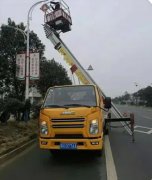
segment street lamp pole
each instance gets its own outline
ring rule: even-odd
[[[25,100],[29,98],[29,38],[30,28],[29,30],[30,23],[30,19],[32,15],[32,10],[33,12],[34,7],[41,3],[48,1],[49,0],[42,0],[44,1],[40,1],[36,3],[31,6],[28,12],[27,19],[27,42],[26,57],[26,80],[25,95]]]

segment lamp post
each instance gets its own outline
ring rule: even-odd
[[[136,93],[135,91],[136,94],[135,99],[136,97],[135,101],[136,100],[135,104],[138,105],[139,101],[139,92],[137,91],[139,91],[141,87],[139,83],[135,82],[134,83],[134,84],[136,88]]]
[[[30,20],[32,16],[32,12],[35,6],[37,6],[37,5],[47,1],[49,0],[42,0],[44,1],[40,1],[36,3],[31,6],[28,12],[27,19],[27,42],[26,57],[26,80],[25,95],[25,100],[29,98],[29,35],[30,31],[29,28],[30,24]]]

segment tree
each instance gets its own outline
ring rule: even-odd
[[[126,100],[130,100],[131,104],[141,105],[145,105],[151,107],[152,107],[152,88],[151,86],[147,86],[146,88],[141,89],[138,91],[132,94],[130,94],[127,92],[125,92],[125,94],[123,96],[117,97],[114,98],[113,101],[114,102],[116,103],[123,102]]]
[[[23,108],[23,104],[22,101],[24,100],[25,92],[25,81],[21,81],[17,79],[16,74],[17,67],[16,64],[16,55],[20,53],[26,52],[26,43],[24,40],[23,34],[15,29],[14,28],[19,28],[25,31],[25,27],[23,23],[17,24],[9,18],[8,21],[8,25],[2,25],[0,29],[0,95],[4,93],[5,95],[5,100],[0,100],[0,116],[0,121],[6,121],[9,117],[10,114],[15,114],[17,120],[19,120],[21,112]],[[72,84],[68,76],[66,71],[61,64],[58,63],[53,60],[49,61],[43,56],[45,47],[41,42],[37,35],[32,30],[30,33],[30,43],[29,41],[30,48],[30,52],[35,52],[35,51],[40,53],[40,79],[34,82],[39,89],[41,94],[44,95],[49,86],[59,85]],[[10,26],[15,27],[10,29]]]
[[[150,86],[149,86],[145,88],[140,90],[137,92],[139,97],[140,97],[141,100],[145,101],[145,105],[148,106],[152,106],[152,87]]]
[[[124,101],[130,100],[130,95],[126,90],[123,97]]]
[[[24,40],[23,34],[15,29],[14,28],[18,28],[23,30],[24,32],[26,27],[25,27],[23,23],[17,24],[9,18],[8,21],[8,25],[2,25],[0,31],[0,94],[6,93],[5,94],[5,96],[13,98],[16,98],[22,101],[24,99],[25,93],[25,81],[19,81],[16,77],[16,68],[17,70],[16,61],[16,56],[17,54],[22,52],[26,52],[26,44]],[[48,87],[56,85],[71,84],[71,82],[69,79],[66,71],[61,64],[59,64],[53,60],[49,61],[48,62],[44,56],[43,56],[45,48],[45,47],[41,42],[37,35],[32,30],[30,33],[30,51],[34,52],[37,51],[40,53],[40,80],[34,81],[34,82],[37,86],[42,94],[43,95],[44,95]],[[13,28],[8,27],[9,25],[10,26],[15,27]]]
[[[64,67],[60,64],[56,62],[55,61],[54,59],[50,60],[47,61],[44,57],[42,62],[41,60],[40,67],[40,79],[37,83],[37,86],[41,94],[44,96],[48,88],[52,86],[59,85],[68,85],[72,84],[71,80],[70,80]]]
[[[24,99],[25,86],[25,82],[21,81],[19,81],[16,77],[16,57],[17,53],[24,52],[26,51],[26,44],[23,37],[22,33],[12,28],[8,27],[9,26],[12,26],[21,29],[25,32],[25,27],[23,23],[16,25],[14,21],[12,21],[9,17],[8,21],[8,25],[2,25],[0,31],[0,92],[2,95],[5,91],[5,95],[22,100]],[[41,56],[42,58],[45,47],[41,42],[37,35],[32,31],[30,33],[30,51],[35,51],[35,48],[39,53],[40,51],[40,58]]]

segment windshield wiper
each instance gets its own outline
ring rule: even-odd
[[[95,106],[93,107],[97,107],[101,109],[106,112],[110,111],[109,110],[101,107],[99,106]]]
[[[65,108],[64,104],[63,106],[59,105],[45,105],[42,107],[47,108],[49,107],[54,108]]]
[[[67,106],[82,107],[86,107],[90,108],[92,106],[81,104],[65,104],[64,106],[68,107]]]

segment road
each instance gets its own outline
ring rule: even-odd
[[[112,129],[109,134],[110,140],[113,156],[115,162],[118,179],[123,180],[151,180],[152,178],[152,109],[144,108],[140,107],[126,106],[118,106],[118,107],[121,111],[122,112],[130,113],[134,112],[135,116],[135,143],[131,143],[131,137],[123,130],[125,129]]]
[[[9,179],[18,180],[40,180],[44,179],[59,180],[86,180],[93,179],[97,180],[106,179],[105,157],[101,158],[94,157],[92,153],[78,153],[74,152],[68,153],[60,153],[58,158],[56,157],[53,158],[48,151],[43,151],[38,148],[37,145],[35,145],[20,156],[16,159],[13,160],[13,161],[1,168],[0,175],[0,180],[11,180]]]
[[[61,180],[93,180],[106,180],[107,178],[106,162],[104,153],[102,158],[96,157],[91,153],[87,152],[87,153],[72,152],[68,153],[60,153],[58,157],[52,157],[48,151],[40,150],[36,144],[24,152],[2,166],[0,168],[0,180],[11,180],[9,179],[18,180],[40,180],[44,179]],[[151,180],[152,178],[152,118],[152,110],[144,108],[140,108],[123,106],[120,108],[122,112],[127,110],[129,112],[134,112],[136,119],[136,135],[135,133],[136,142],[132,144],[131,137],[122,129],[112,129],[109,134],[110,142],[111,146],[117,174],[119,180]]]

